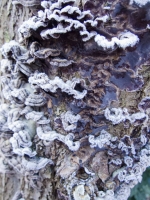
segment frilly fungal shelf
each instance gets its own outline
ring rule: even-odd
[[[9,199],[16,200],[20,199],[77,200],[127,200],[131,189],[142,180],[142,174],[150,164],[150,144],[149,137],[150,94],[149,74],[150,44],[150,17],[149,13],[150,1],[130,0],[105,1],[95,0],[60,0],[56,1],[24,0],[11,0],[14,5],[22,4],[24,6],[37,6],[40,10],[20,26],[18,30],[20,38],[18,42],[12,40],[1,47],[2,58],[1,63],[1,74],[3,102],[1,99],[0,109],[1,157],[0,161],[2,174],[11,174],[18,180],[16,189],[12,191]]]

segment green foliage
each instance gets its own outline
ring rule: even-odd
[[[150,199],[150,167],[143,173],[143,177],[142,182],[135,186],[131,191],[130,198],[129,196],[128,200],[146,200]]]

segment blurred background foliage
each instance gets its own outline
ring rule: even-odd
[[[146,171],[143,173],[143,177],[142,182],[135,186],[131,191],[130,198],[129,196],[128,200],[150,200],[150,167],[148,167]]]

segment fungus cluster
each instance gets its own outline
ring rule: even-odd
[[[38,5],[41,9],[35,15],[23,23],[18,30],[20,37],[19,43],[13,40],[4,44],[1,48],[2,57],[1,66],[2,93],[4,100],[0,105],[0,131],[1,135],[0,146],[1,164],[3,173],[13,173],[18,181],[17,190],[12,189],[11,198],[35,199],[94,200],[126,200],[130,194],[130,189],[142,180],[142,174],[150,164],[149,122],[150,108],[150,86],[148,82],[149,73],[150,43],[149,25],[150,21],[149,11],[150,5],[149,1],[128,0],[122,1],[76,0],[40,1],[35,0],[27,1],[15,0],[11,2],[17,6],[34,6]],[[32,193],[29,188],[33,189]]]

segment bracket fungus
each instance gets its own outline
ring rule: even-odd
[[[18,199],[20,195],[22,199],[57,200],[127,200],[131,189],[142,180],[142,174],[150,164],[150,137],[149,132],[150,122],[149,118],[150,106],[150,86],[149,82],[150,38],[149,29],[150,17],[149,13],[150,5],[150,0],[119,0],[115,1],[85,0],[49,0],[45,1],[35,0],[12,0],[14,6],[20,5],[40,9],[19,27],[19,42],[12,40],[1,47],[2,58],[1,63],[1,77],[3,102],[0,98],[0,158],[1,170],[6,176],[11,173],[13,177],[8,178],[8,183],[16,179],[16,189],[12,188],[11,199]]]

